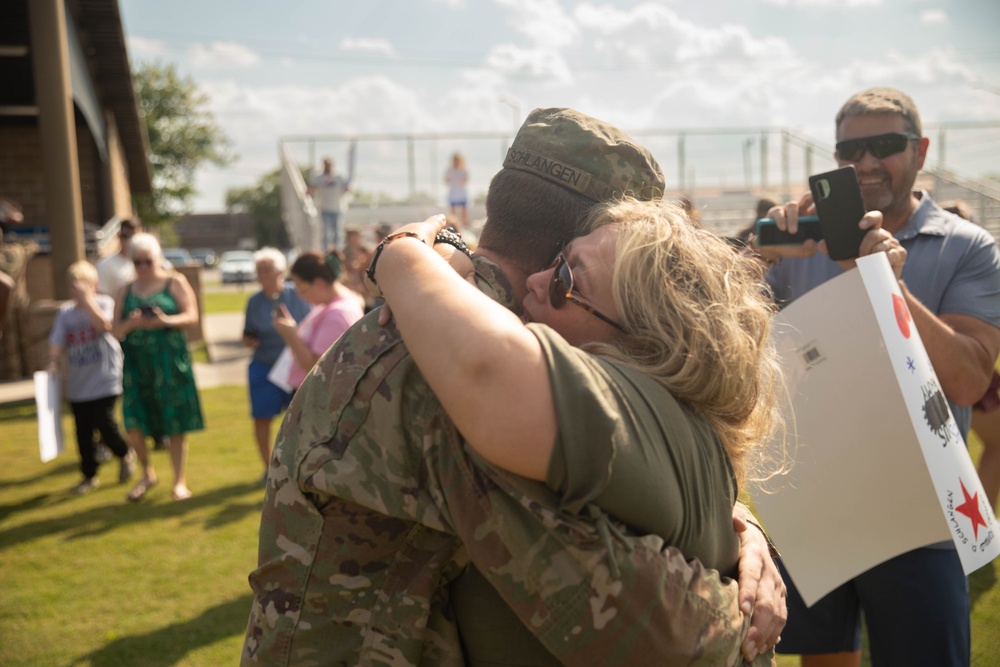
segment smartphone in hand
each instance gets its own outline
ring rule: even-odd
[[[861,241],[868,231],[857,226],[866,212],[855,169],[852,164],[839,169],[809,177],[809,183],[829,257],[834,260],[847,260],[858,258]]]
[[[808,239],[812,239],[817,241],[822,240],[823,236],[818,217],[814,216],[803,216],[798,219],[798,230],[794,235],[778,228],[776,222],[773,218],[760,218],[756,223],[755,237],[758,246],[799,245]]]
[[[153,307],[147,304],[142,304],[139,308],[142,318],[155,318],[155,313]]]

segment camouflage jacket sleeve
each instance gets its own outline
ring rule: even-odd
[[[457,442],[457,437],[434,452],[425,452],[430,470],[428,484],[440,493],[447,522],[461,539],[471,559],[531,632],[565,665],[742,665],[739,647],[750,625],[739,609],[736,583],[702,567],[697,561],[687,562],[682,554],[653,536],[626,536],[624,526],[615,523],[594,506],[579,515],[557,511],[558,499],[547,487],[495,469]],[[773,652],[759,657],[754,664],[760,666],[773,664]]]
[[[437,507],[420,481],[420,440],[432,437],[429,424],[444,413],[410,361],[394,327],[378,327],[369,315],[339,341],[320,361],[299,389],[277,434],[261,519],[257,568],[248,577],[255,596],[242,653],[242,665],[463,665],[461,646],[453,617],[448,611],[447,583],[467,562],[457,538],[442,524]]]

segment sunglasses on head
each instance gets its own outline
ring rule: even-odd
[[[145,259],[133,259],[133,263],[136,267],[143,266],[153,266],[153,261],[150,257]]]
[[[598,318],[619,330],[625,332],[624,327],[588,304],[582,301],[573,295],[574,281],[572,272],[564,254],[560,252],[551,266],[553,270],[548,290],[549,300],[553,308],[560,309],[569,301],[577,305]]]
[[[870,152],[878,160],[904,151],[910,141],[917,141],[921,137],[909,132],[895,132],[878,135],[840,141],[836,145],[837,153],[840,159],[849,162],[856,162],[862,159],[866,151]]]

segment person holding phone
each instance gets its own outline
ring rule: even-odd
[[[140,232],[132,237],[130,248],[136,279],[122,288],[116,298],[113,333],[122,343],[124,356],[123,395],[123,416],[129,438],[143,471],[143,476],[127,494],[128,501],[139,501],[159,482],[145,443],[145,436],[169,438],[169,454],[174,473],[173,500],[183,500],[192,496],[186,479],[187,447],[186,433],[205,428],[184,327],[198,324],[199,314],[194,292],[184,275],[163,268],[161,247],[155,237]]]
[[[311,305],[312,309],[299,324],[287,308],[279,302],[272,326],[290,350],[293,362],[287,381],[292,388],[297,388],[322,355],[350,326],[364,315],[364,298],[339,281],[343,270],[343,256],[340,251],[332,249],[325,255],[312,251],[301,254],[293,264],[290,271],[295,288],[299,296]]]
[[[851,96],[836,115],[836,159],[841,166],[854,165],[868,212],[858,224],[868,231],[860,245],[860,256],[887,251],[908,307],[963,437],[968,434],[971,408],[986,392],[1000,347],[1000,253],[992,236],[976,225],[943,210],[925,191],[913,187],[927,155],[929,140],[923,136],[919,114],[911,97],[892,88],[872,88]],[[803,655],[802,665],[856,665],[860,663],[861,612],[866,622],[873,665],[968,665],[970,660],[969,595],[959,557],[950,541],[905,553],[873,568],[806,608],[789,577],[784,577],[789,591],[789,619],[777,651]],[[808,241],[798,246],[756,247],[757,253],[772,262],[765,277],[779,305],[789,302],[853,266],[854,261],[834,262],[823,253],[824,244]],[[799,213],[811,213],[812,198],[770,211],[779,226],[795,233]]]
[[[298,295],[293,284],[286,282],[287,260],[284,253],[272,247],[264,247],[254,254],[256,274],[261,290],[250,297],[245,310],[245,321],[242,340],[244,345],[254,350],[248,369],[248,387],[255,440],[264,466],[264,478],[270,460],[271,430],[272,421],[287,407],[291,399],[290,393],[272,383],[267,376],[286,345],[272,323],[280,314],[283,305],[296,323],[300,323],[310,311],[310,305]]]

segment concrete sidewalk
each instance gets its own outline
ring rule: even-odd
[[[199,389],[229,385],[245,385],[247,368],[251,354],[250,350],[242,345],[243,313],[226,313],[205,316],[203,329],[210,363],[195,363],[196,383]],[[0,383],[0,404],[34,402],[34,383],[32,379]]]

